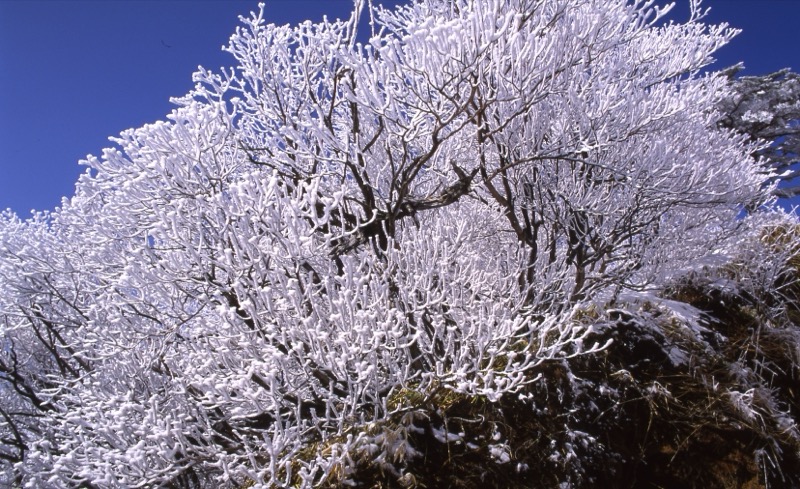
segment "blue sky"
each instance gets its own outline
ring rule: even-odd
[[[108,136],[164,118],[171,110],[170,97],[183,95],[192,87],[191,76],[199,64],[211,69],[232,65],[233,58],[219,50],[239,23],[237,17],[257,8],[257,1],[225,0],[0,0],[0,209],[10,208],[25,218],[31,209],[46,210],[59,206],[62,197],[72,195],[75,181],[83,169],[77,162],[88,154],[98,154],[109,145]],[[748,75],[764,74],[788,66],[800,72],[800,44],[797,40],[797,21],[800,17],[800,0],[705,0],[704,5],[713,8],[708,23],[727,22],[745,31],[718,55],[720,68],[743,60]],[[267,18],[276,23],[294,23],[308,18],[319,21],[325,13],[331,18],[347,16],[352,0],[267,0]],[[686,15],[688,0],[678,0],[677,16]],[[383,3],[397,3],[401,0],[388,0]]]

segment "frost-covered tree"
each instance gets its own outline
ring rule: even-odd
[[[733,34],[728,28],[703,25],[698,1],[686,23],[663,23],[665,11],[647,0],[419,0],[390,11],[358,1],[349,20],[284,26],[268,24],[268,7],[244,19],[226,49],[237,59],[235,69],[195,73],[196,86],[165,121],[124,132],[100,158],[90,158],[73,197],[56,211],[25,222],[7,214],[0,222],[0,308],[3,346],[0,358],[0,456],[11,479],[27,487],[304,487],[354,482],[356,466],[366,460],[386,475],[411,485],[403,465],[421,454],[408,439],[434,414],[423,407],[449,394],[488,403],[527,397],[550,371],[540,368],[603,349],[594,315],[638,307],[690,272],[727,264],[738,250],[746,220],[738,219],[743,207],[754,209],[770,201],[768,177],[750,155],[760,148],[746,136],[718,125],[720,101],[733,94],[727,76],[700,72]],[[500,463],[510,457],[500,431],[483,450]],[[426,429],[445,442],[459,438],[445,423]],[[358,43],[358,29],[369,29],[368,43]],[[667,315],[683,309],[667,301]]]
[[[774,180],[780,179],[785,184],[775,190],[775,194],[781,197],[792,197],[800,194],[800,184],[796,180],[800,173],[798,166],[800,162],[800,75],[785,69],[765,76],[744,76],[733,79],[733,91],[729,97],[723,100],[721,106],[724,116],[720,123],[725,127],[731,128],[749,135],[754,140],[766,141],[772,143],[756,151],[755,156],[763,158],[775,175]],[[725,71],[733,78],[742,68],[740,64]]]

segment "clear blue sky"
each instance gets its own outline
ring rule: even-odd
[[[25,218],[31,209],[46,210],[59,206],[62,197],[71,195],[78,176],[84,169],[76,163],[88,154],[98,154],[110,144],[107,138],[124,130],[163,118],[172,108],[168,98],[185,94],[192,87],[191,76],[199,64],[211,69],[232,65],[234,59],[220,49],[238,24],[238,16],[257,9],[257,1],[215,0],[0,0],[0,209],[10,208]],[[705,5],[712,8],[709,23],[727,22],[745,31],[719,54],[721,67],[744,61],[748,74],[763,74],[788,66],[800,72],[800,44],[797,40],[797,21],[800,17],[800,0],[705,0]],[[267,18],[276,23],[294,23],[308,18],[319,21],[325,13],[331,18],[347,16],[352,0],[267,0]],[[679,18],[689,0],[677,0]],[[385,4],[396,4],[402,0],[384,0]]]

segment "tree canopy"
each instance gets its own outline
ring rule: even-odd
[[[764,141],[772,143],[757,150],[755,156],[763,159],[774,171],[774,180],[779,180],[784,184],[775,190],[775,194],[781,197],[792,197],[800,195],[800,185],[796,180],[800,173],[798,166],[800,162],[800,76],[787,69],[763,76],[746,76],[733,79],[733,94],[722,100],[722,109],[725,115],[720,121],[722,125],[749,135],[755,141]],[[740,71],[741,65],[726,70],[732,78]]]
[[[603,403],[626,405],[621,381],[647,379],[635,391],[656,404],[673,395],[654,384],[658,372],[708,371],[738,364],[725,387],[726,414],[752,428],[757,443],[746,445],[768,480],[777,480],[800,444],[800,433],[774,392],[763,386],[763,371],[707,354],[719,340],[698,296],[732,301],[756,326],[797,339],[792,292],[797,220],[773,208],[774,177],[755,156],[768,150],[767,143],[723,122],[725,103],[740,93],[726,74],[702,71],[735,32],[723,26],[705,26],[698,1],[686,23],[664,22],[665,11],[650,0],[418,0],[390,11],[358,0],[350,19],[276,27],[264,7],[243,20],[227,48],[238,64],[231,70],[195,72],[196,86],[164,121],[124,132],[100,156],[88,159],[74,196],[60,208],[25,221],[7,212],[0,219],[0,454],[8,482],[27,487],[300,487],[372,484],[413,487],[417,476],[408,468],[426,457],[419,437],[487,460],[480,479],[511,487],[519,480],[589,487],[591,458],[615,453],[618,474],[636,457],[591,434],[585,419],[603,417]],[[511,409],[560,426],[543,459],[496,417]],[[648,341],[662,370],[613,363],[642,345]],[[716,392],[712,375],[692,384],[691,396]],[[604,373],[591,385],[581,383],[580,370]],[[358,43],[358,29],[369,29],[368,43]]]

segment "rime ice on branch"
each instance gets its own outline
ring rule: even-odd
[[[415,414],[398,396],[413,391],[423,400],[445,389],[493,403],[538,381],[537,365],[598,351],[585,311],[623,306],[632,294],[650,295],[686,272],[726,262],[736,246],[742,207],[755,209],[770,199],[765,177],[749,155],[758,148],[741,135],[717,126],[719,101],[732,90],[725,75],[698,73],[733,35],[726,27],[704,26],[698,9],[687,22],[663,25],[664,10],[639,0],[420,0],[392,11],[358,2],[350,20],[285,26],[270,25],[268,6],[244,19],[227,48],[238,64],[232,70],[196,72],[196,85],[166,120],[122,133],[78,182],[76,196],[61,209],[28,222],[4,215],[0,229],[0,305],[3,347],[0,356],[1,457],[11,478],[28,487],[192,487],[313,485],[325,480],[347,480],[354,460],[368,453],[389,472],[416,454],[406,439]],[[374,34],[365,45],[355,38],[361,17],[373,21]]]

